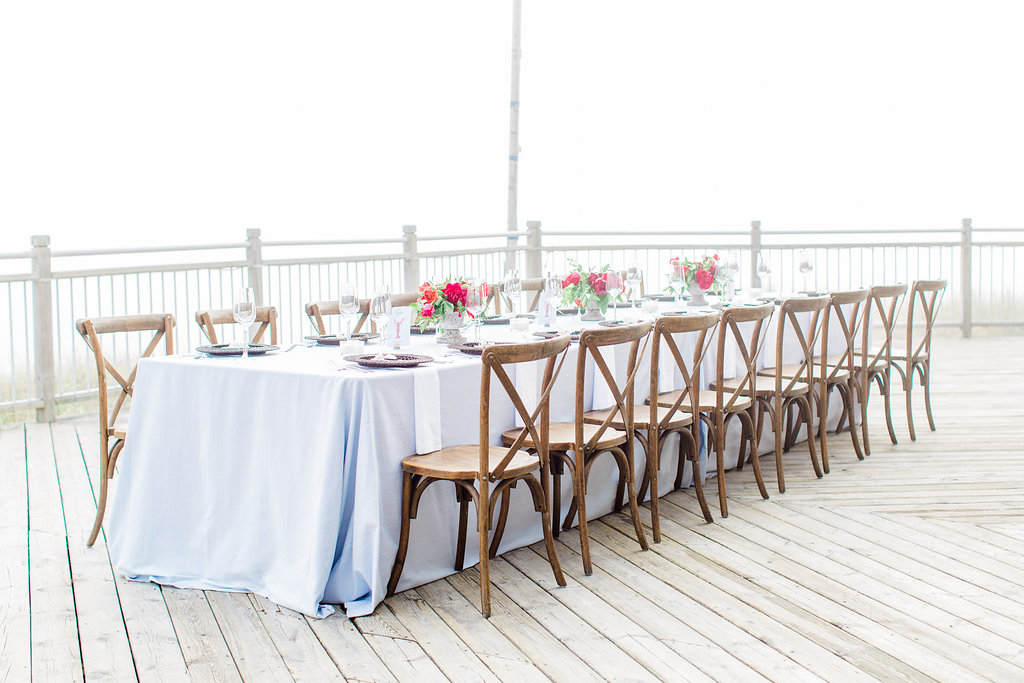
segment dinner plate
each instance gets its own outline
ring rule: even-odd
[[[510,324],[510,319],[506,316],[491,316],[487,317],[479,317],[481,324],[486,325],[506,325]]]
[[[600,326],[609,327],[613,327],[622,325],[627,324],[622,320],[612,319],[614,320],[603,320],[598,323]]]
[[[550,339],[564,334],[566,332],[542,330],[533,333],[533,336],[545,339]],[[569,333],[571,341],[578,342],[580,337],[580,331],[574,331]]]
[[[342,339],[336,335],[309,335],[304,338],[313,341],[314,341],[319,345],[324,345],[335,346],[340,345]]]
[[[381,358],[376,357],[379,354],[358,354],[345,356],[343,360],[354,362],[364,367],[375,368],[408,368],[415,367],[421,364],[433,361],[433,357],[425,355],[409,354],[400,353],[396,354],[390,353]]]
[[[660,302],[673,302],[677,299],[672,295],[650,295],[644,298],[648,300]]]
[[[196,351],[212,356],[241,356],[243,352],[242,346],[234,346],[231,344],[217,344],[213,345],[203,345],[196,347]],[[277,346],[264,344],[250,344],[248,350],[248,355],[253,356],[263,355],[278,348]]]
[[[470,355],[482,355],[484,349],[491,346],[508,344],[512,342],[467,342],[467,343],[452,345],[449,347]]]

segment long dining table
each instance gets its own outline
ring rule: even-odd
[[[432,335],[414,335],[407,352],[433,356],[434,361],[409,369],[366,369],[343,359],[338,347],[302,344],[248,359],[209,357],[199,352],[143,359],[139,365],[126,441],[107,524],[109,549],[115,569],[128,578],[179,587],[253,592],[306,615],[325,618],[340,604],[349,618],[369,614],[383,599],[399,540],[402,458],[456,444],[477,443],[481,360],[437,343]],[[400,591],[453,573],[459,512],[450,486],[430,486],[419,505]],[[499,553],[540,540],[540,518],[525,491],[512,491],[510,512]],[[588,490],[588,516],[595,518],[612,511],[617,474],[611,457],[596,462]],[[577,345],[573,344],[550,399],[552,421],[572,421]],[[491,398],[491,443],[500,443],[500,432],[516,426],[515,410],[497,390]],[[540,366],[530,363],[516,366],[513,380],[525,399],[538,393]],[[592,378],[592,366],[583,387],[585,409],[611,406],[611,394]],[[508,341],[529,341],[533,331],[514,332],[507,326],[484,326],[485,338]],[[680,388],[682,382],[672,363],[659,369],[662,389]],[[592,326],[573,317],[559,318],[555,328],[564,331]],[[660,491],[670,492],[675,466],[662,466]],[[646,372],[642,369],[636,384],[636,400],[647,398]],[[614,372],[624,378],[626,351],[616,354]],[[704,378],[714,376],[714,348],[705,360]],[[571,477],[562,478],[562,500],[571,498]],[[475,544],[468,544],[466,567],[477,561]],[[732,463],[737,458],[738,425],[734,425]],[[683,353],[695,343],[693,337],[680,340]],[[702,453],[700,477],[708,476],[706,455]],[[772,357],[774,345],[769,339],[765,357]],[[762,439],[761,451],[770,448],[770,439]],[[738,354],[725,365],[737,368]]]

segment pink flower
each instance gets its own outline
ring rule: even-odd
[[[421,317],[425,318],[429,318],[433,317],[434,313],[434,308],[433,304],[429,303],[425,303],[421,308],[420,313]]]
[[[696,282],[701,289],[709,289],[714,283],[714,272],[710,270],[706,270],[702,268],[698,268],[696,274]]]
[[[464,306],[466,302],[467,292],[466,288],[460,283],[453,283],[455,282],[446,284],[443,291],[443,293],[446,299],[453,304],[460,304]]]

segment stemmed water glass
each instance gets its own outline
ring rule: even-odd
[[[381,287],[371,299],[369,313],[379,335],[379,351],[374,360],[383,360],[386,348],[387,325],[390,319],[392,306],[390,288],[386,285]]]
[[[256,307],[253,287],[245,287],[238,290],[233,307],[233,317],[236,323],[242,327],[243,346],[242,355],[243,359],[248,359],[249,339],[250,325],[254,322],[256,315]]]
[[[507,298],[510,309],[510,317],[514,317],[516,304],[518,304],[522,290],[522,285],[518,269],[512,269],[507,272],[503,285],[503,290]]]
[[[625,272],[625,280],[629,288],[631,305],[635,308],[638,300],[639,287],[642,277],[639,265],[634,263],[629,265]]]
[[[562,300],[563,294],[562,279],[556,275],[549,274],[545,280],[543,297],[547,300],[549,308],[556,309]],[[554,316],[552,315],[547,320],[547,327],[552,327]]]
[[[606,273],[606,291],[609,296],[609,304],[613,310],[613,321],[617,321],[617,308],[615,305],[615,300],[624,290],[624,286],[623,279],[619,272],[613,270]]]
[[[479,343],[480,339],[480,315],[482,314],[486,304],[486,295],[487,287],[486,283],[472,280],[467,285],[467,293],[465,305],[466,310],[470,313],[473,319],[474,337],[474,341]]]
[[[350,339],[352,332],[352,319],[359,313],[359,303],[355,284],[350,282],[342,282],[339,287],[339,311],[346,323],[346,339]]]
[[[805,293],[809,293],[808,284],[808,276],[814,267],[813,262],[809,253],[807,250],[802,250],[800,254],[800,259],[798,267],[799,272],[803,275],[803,289]]]
[[[770,277],[771,273],[771,269],[767,261],[763,255],[761,255],[758,262],[757,271],[759,277],[761,281],[762,292],[769,290]]]

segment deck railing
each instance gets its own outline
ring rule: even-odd
[[[339,281],[363,283],[362,297],[384,282],[395,291],[413,291],[422,281],[456,274],[499,281],[511,263],[527,277],[566,272],[569,258],[590,266],[638,264],[644,272],[647,291],[662,289],[672,256],[696,257],[714,251],[740,264],[737,286],[780,291],[847,289],[874,284],[943,278],[951,282],[938,325],[959,327],[962,336],[970,336],[974,327],[1024,328],[1024,279],[1016,275],[1024,264],[1024,228],[977,228],[966,218],[957,230],[763,231],[758,220],[743,230],[574,232],[542,231],[540,222],[528,222],[526,231],[444,236],[418,236],[415,226],[405,226],[397,238],[324,241],[263,241],[259,230],[249,230],[244,242],[157,248],[53,251],[48,236],[35,236],[29,252],[0,254],[0,320],[7,319],[7,333],[0,333],[0,417],[35,408],[39,421],[53,420],[60,405],[95,396],[95,369],[90,354],[74,329],[74,321],[84,317],[170,311],[176,318],[175,347],[186,351],[204,341],[193,317],[201,308],[229,308],[235,289],[245,283],[255,288],[259,302],[278,306],[282,340],[293,341],[313,331],[302,311],[305,302],[333,298]],[[142,339],[115,342],[104,351],[123,361],[139,355]],[[799,272],[800,261],[811,263],[810,273]]]

